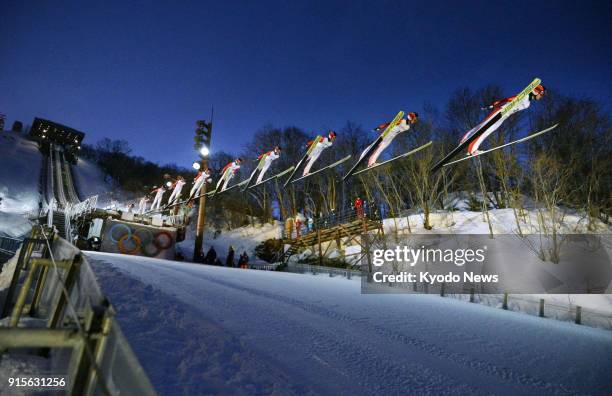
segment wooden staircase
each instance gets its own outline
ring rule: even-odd
[[[283,244],[291,246],[283,253],[280,259],[281,263],[286,264],[291,256],[308,247],[317,245],[334,240],[339,241],[343,238],[348,237],[355,237],[376,230],[382,230],[382,221],[377,219],[372,219],[366,217],[355,219],[347,223],[335,225],[327,228],[314,230],[298,238],[283,238]]]

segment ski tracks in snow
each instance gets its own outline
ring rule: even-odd
[[[333,298],[343,293],[331,287],[332,293],[319,293],[319,286],[308,296],[301,295],[305,290],[292,290],[293,282],[305,275],[275,274],[283,279],[269,279],[270,287],[261,284],[261,278],[272,274],[250,271],[251,279],[234,279],[231,274],[249,274],[240,270],[184,264],[169,264],[151,259],[146,262],[135,261],[118,267],[186,303],[236,337],[261,360],[278,367],[304,390],[308,389],[317,393],[353,394],[358,393],[468,394],[517,393],[572,394],[585,392],[584,384],[566,384],[552,380],[537,376],[538,368],[556,364],[546,353],[546,348],[537,346],[515,351],[508,347],[512,340],[498,338],[492,332],[503,318],[490,318],[480,326],[471,326],[478,331],[465,332],[466,325],[455,327],[453,321],[458,318],[440,319],[436,307],[439,301],[419,300],[415,307],[389,303],[389,312],[381,312],[382,305],[362,304],[368,300],[385,296],[360,296],[357,282],[349,297],[351,304]],[[516,327],[516,337],[523,337],[520,326],[509,323],[510,330]],[[471,311],[489,308],[468,306]],[[335,282],[352,282],[336,278]],[[288,287],[280,287],[284,279]],[[433,315],[438,315],[437,320],[431,320]],[[318,280],[323,284],[328,280]]]

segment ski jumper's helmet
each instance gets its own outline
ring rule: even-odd
[[[546,88],[541,84],[534,88],[533,92],[538,95],[541,95],[545,93]]]

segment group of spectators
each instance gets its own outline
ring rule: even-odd
[[[315,218],[311,216],[305,216],[300,212],[294,217],[288,218],[285,222],[285,236],[295,238],[305,235],[318,229],[319,228],[324,229],[335,226],[340,223],[352,221],[356,218],[362,218],[371,216],[378,217],[382,210],[382,206],[380,213],[376,205],[368,205],[368,202],[356,196],[356,199],[351,203],[350,212],[346,213],[337,214],[333,208],[326,216],[321,213]]]
[[[225,266],[228,267],[248,268],[249,257],[245,250],[239,257],[237,263],[235,261],[235,251],[233,247],[234,246],[230,246],[227,254],[225,260]],[[216,250],[211,246],[204,258],[204,264],[223,266],[224,264],[218,256]]]

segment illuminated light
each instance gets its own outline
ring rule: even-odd
[[[206,146],[202,146],[199,151],[202,156],[205,157],[209,155],[209,150]]]
[[[195,161],[192,166],[194,166],[192,167],[196,170],[199,170],[201,168],[201,164],[197,161]]]
[[[166,185],[169,189],[172,185],[172,182],[168,181],[167,183],[166,181]]]
[[[81,150],[81,146],[78,146],[77,149],[80,150]]]

